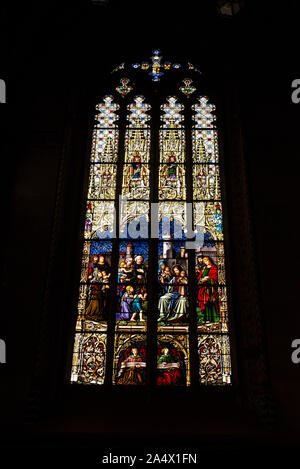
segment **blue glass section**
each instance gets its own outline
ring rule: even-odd
[[[206,246],[215,246],[216,243],[215,242],[212,237],[211,233],[210,232],[206,232],[205,234],[204,232],[204,241],[203,245]]]
[[[105,254],[111,254],[112,250],[112,241],[103,241],[94,240],[91,244],[90,254],[92,255]]]

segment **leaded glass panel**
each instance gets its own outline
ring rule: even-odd
[[[78,301],[77,305],[71,381],[83,384],[104,384],[110,375],[113,386],[144,386],[154,378],[157,386],[190,386],[195,376],[191,371],[191,356],[198,357],[197,385],[227,385],[231,383],[231,368],[229,330],[230,308],[227,295],[226,251],[223,230],[224,212],[215,107],[204,94],[195,100],[196,88],[191,86],[192,79],[184,78],[180,100],[174,95],[150,99],[140,94],[130,97],[134,86],[127,86],[129,79],[123,77],[117,90],[121,104],[115,103],[112,95],[106,95],[96,107],[95,122],[92,136]],[[154,82],[160,81],[162,70],[179,70],[181,65],[163,61],[157,50],[151,64],[147,62],[132,64],[133,70],[149,70]],[[148,345],[153,354],[153,341],[148,339],[156,329],[156,365],[148,354]],[[106,356],[113,356],[113,363],[107,363]],[[123,64],[113,72],[125,69]],[[197,69],[189,63],[189,70]]]

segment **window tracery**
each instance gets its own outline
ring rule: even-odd
[[[166,96],[163,101],[151,103],[141,93],[131,97],[133,87],[128,87],[129,79],[121,79],[122,87],[116,89],[121,95],[122,103],[117,105],[112,95],[106,95],[96,107],[96,124],[93,132],[79,296],[71,376],[71,382],[90,384],[105,384],[107,367],[111,367],[112,385],[146,385],[149,372],[148,346],[150,326],[156,325],[156,359],[155,382],[157,386],[189,386],[191,382],[191,348],[196,342],[199,369],[198,382],[202,385],[228,385],[231,381],[230,349],[223,226],[222,183],[219,166],[218,139],[214,105],[210,104],[207,96],[199,96],[195,103],[190,96],[197,90],[189,79],[182,80],[186,88],[180,88],[186,98],[185,105],[174,95]],[[165,73],[161,70],[180,69],[182,65],[163,62],[157,50],[151,63],[132,64],[133,69],[147,70],[154,82],[160,81]],[[107,363],[108,334],[113,334],[113,363]],[[120,141],[120,112],[125,109],[124,140]],[[153,111],[160,113],[159,131],[154,132]],[[157,294],[149,297],[149,281]],[[123,71],[126,67],[122,64],[113,71]],[[200,71],[189,63],[187,69]],[[112,264],[112,258],[117,259],[118,266]],[[193,123],[187,126],[185,116]],[[117,186],[118,176],[122,186]],[[131,99],[128,104],[122,99]],[[187,139],[192,143],[188,148]]]

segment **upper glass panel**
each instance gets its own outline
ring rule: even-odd
[[[91,154],[91,161],[96,162],[109,163],[116,162],[118,157],[118,130],[116,122],[119,118],[117,112],[121,106],[113,102],[113,95],[106,95],[102,103],[96,105],[96,110],[99,111],[95,116],[96,122],[93,133],[92,149]]]
[[[141,95],[137,95],[134,99],[134,103],[127,106],[130,113],[127,117],[129,124],[128,124],[130,128],[149,128],[149,123],[150,117],[147,113],[152,107],[148,104],[144,103],[145,98]]]

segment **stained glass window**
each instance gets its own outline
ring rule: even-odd
[[[138,87],[132,73],[139,73],[155,87],[171,73],[202,73],[190,63],[184,68],[182,64],[164,60],[159,50],[155,50],[150,62],[140,61],[126,67],[124,63],[114,69],[113,74],[123,73],[117,79],[114,96],[109,94],[97,105],[91,147],[80,280],[70,382],[79,384],[152,386],[229,385],[231,380],[230,340],[228,322],[227,277],[225,264],[226,244],[223,233],[223,216],[222,182],[218,148],[218,133],[214,106],[206,95],[198,95],[197,80],[185,77],[177,80],[173,95],[147,86],[145,96],[137,93]],[[127,70],[129,78],[123,76]]]

